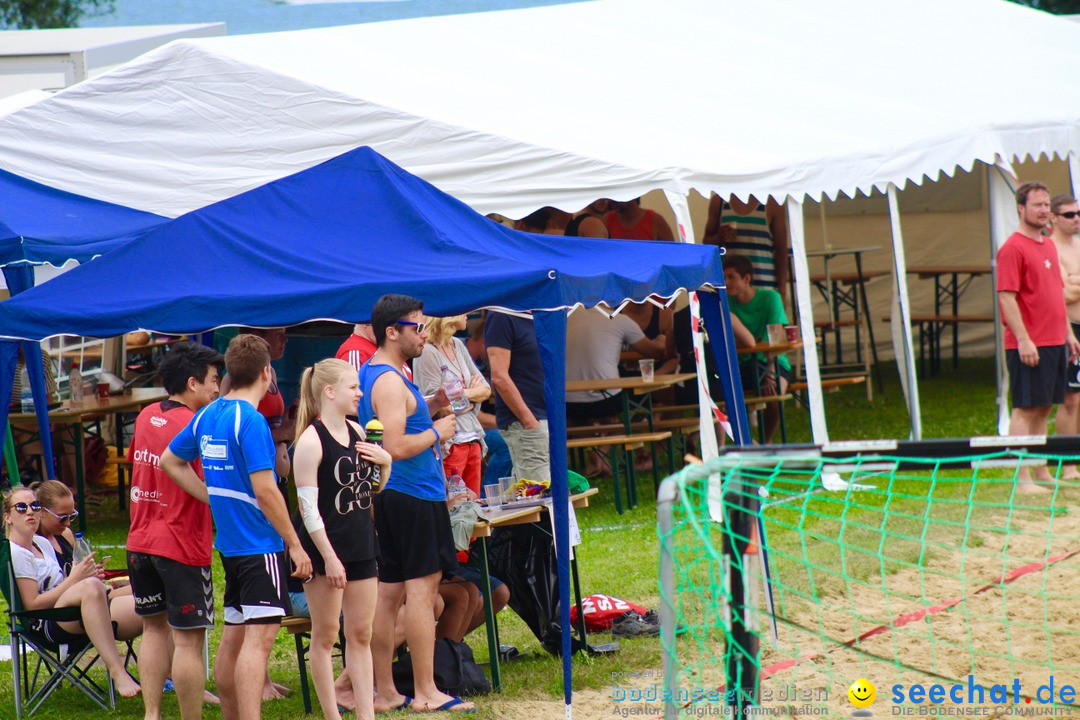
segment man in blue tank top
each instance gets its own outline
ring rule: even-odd
[[[377,415],[383,426],[383,446],[393,457],[393,473],[375,500],[375,524],[379,539],[379,591],[371,646],[376,693],[376,712],[411,705],[415,711],[446,710],[471,711],[474,705],[436,689],[433,674],[435,632],[434,609],[443,573],[457,569],[456,553],[450,526],[441,456],[443,441],[451,439],[457,429],[453,414],[433,421],[425,398],[401,370],[402,364],[421,355],[426,337],[422,301],[402,295],[384,295],[372,309],[372,326],[379,349],[359,371],[362,395],[357,412],[362,425]],[[412,655],[415,699],[401,695],[394,685],[391,668],[394,645],[394,619],[405,600],[405,635]]]
[[[256,409],[271,384],[269,343],[256,335],[244,334],[232,339],[224,359],[231,387],[227,394],[201,409],[173,440],[161,458],[160,465],[187,493],[209,504],[217,532],[215,546],[221,556],[225,579],[224,607],[225,625],[215,662],[215,680],[224,717],[251,720],[261,717],[262,691],[268,657],[280,627],[280,619],[291,611],[285,580],[286,568],[284,553],[286,547],[294,566],[293,576],[308,578],[313,566],[294,529],[275,474],[276,451],[268,423]],[[201,457],[205,485],[188,463]]]

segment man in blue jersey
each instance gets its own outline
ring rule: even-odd
[[[309,578],[313,568],[289,519],[286,503],[277,487],[275,472],[276,450],[267,422],[256,408],[272,383],[268,342],[258,336],[247,334],[232,339],[224,358],[231,385],[229,392],[197,413],[160,458],[160,466],[190,495],[209,503],[217,531],[215,545],[222,559],[225,577],[225,627],[215,663],[215,680],[225,720],[256,720],[261,717],[262,687],[269,655],[283,616],[290,612],[286,582],[285,546],[293,563],[295,577]],[[206,484],[187,463],[200,456]]]
[[[450,523],[441,457],[443,441],[453,437],[457,423],[453,414],[433,421],[423,395],[401,372],[402,364],[421,355],[426,337],[422,301],[402,295],[386,295],[378,300],[372,311],[372,324],[378,350],[358,372],[362,393],[357,412],[362,425],[377,415],[383,426],[383,446],[393,457],[393,474],[375,499],[375,522],[379,540],[379,591],[371,644],[377,712],[412,705],[414,711],[450,710],[472,712],[474,705],[439,691],[434,682],[433,665],[435,634],[434,609],[443,573],[458,569]],[[391,672],[395,617],[405,600],[405,633],[412,658],[415,699],[398,693]]]

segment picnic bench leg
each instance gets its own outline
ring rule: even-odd
[[[856,266],[859,279],[859,293],[861,298],[863,309],[867,323],[867,331],[872,360],[874,364],[874,373],[878,386],[879,391],[883,389],[883,377],[876,350],[875,338],[873,332],[872,321],[863,276],[861,257],[861,253],[856,253],[855,258]],[[856,312],[858,316],[858,309]]]
[[[574,598],[576,605],[578,618],[577,627],[581,642],[582,649],[588,652],[588,646],[581,590],[576,552],[571,552],[571,575],[573,584]]]
[[[611,445],[609,449],[609,455],[611,463],[612,478],[617,514],[622,514],[623,510],[622,507],[619,472],[619,455],[622,450],[618,445]]]
[[[84,435],[82,423],[77,420],[73,423],[76,484],[76,492],[79,515],[79,532],[86,533],[85,493],[84,444]],[[51,442],[51,437],[43,437],[42,442]]]
[[[958,274],[954,273],[952,276],[952,314],[954,318],[958,315],[958,299],[959,293]],[[959,323],[954,323],[952,328],[953,340],[952,350],[953,352],[953,370],[957,369],[958,365],[958,331]]]
[[[300,677],[301,691],[305,713],[309,714],[312,713],[312,706],[309,683],[306,664],[307,649],[303,647],[303,633],[298,632],[294,635],[298,664],[298,668]]]
[[[496,692],[501,692],[501,676],[497,622],[493,610],[487,547],[487,537],[480,537],[480,542],[483,585],[482,589],[484,600],[485,623],[488,640],[490,663],[489,663],[493,686]]]
[[[631,509],[636,506],[636,464],[634,452],[631,448],[627,447],[622,450],[626,454],[627,466],[626,470],[627,484],[626,491],[627,497],[627,509]],[[620,392],[625,432],[628,435],[632,434],[631,411],[630,406],[629,393],[626,389]]]

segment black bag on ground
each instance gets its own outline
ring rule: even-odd
[[[506,583],[510,591],[510,606],[528,626],[547,652],[558,657],[561,653],[561,631],[557,568],[554,547],[550,534],[541,526],[529,524],[495,529],[488,543],[489,570],[491,574]],[[575,635],[572,639],[572,653],[581,648],[581,640]]]
[[[472,649],[464,642],[458,643],[446,638],[436,640],[434,654],[434,681],[439,690],[450,695],[468,697],[491,692],[491,685],[482,668],[475,662]],[[411,655],[406,650],[401,652],[392,667],[395,685],[399,693],[415,696]]]

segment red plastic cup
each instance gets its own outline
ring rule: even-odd
[[[785,326],[785,330],[788,342],[794,343],[799,340],[799,330],[798,326],[794,325]]]
[[[105,382],[98,382],[96,386],[97,396],[101,399],[107,399],[109,396],[110,388],[109,383]]]

